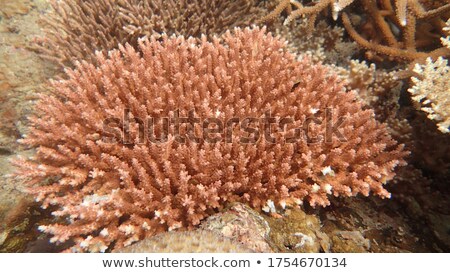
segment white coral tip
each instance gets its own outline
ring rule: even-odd
[[[320,190],[320,186],[317,184],[313,184],[315,185],[312,185],[311,189],[311,193],[316,193]]]

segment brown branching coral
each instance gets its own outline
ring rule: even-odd
[[[256,0],[221,1],[217,0],[199,1],[170,1],[110,0],[89,1],[85,0],[64,0],[60,1],[52,0],[51,3],[53,8],[44,18],[46,36],[38,39],[39,44],[37,48],[43,56],[56,62],[62,67],[71,66],[74,61],[79,60],[95,61],[95,50],[106,52],[117,48],[118,44],[124,44],[128,43],[137,48],[137,39],[143,36],[162,33],[199,37],[203,34],[208,35],[220,34],[237,26],[246,26],[255,22],[258,17],[262,16],[262,9],[258,8]]]
[[[236,27],[244,27],[256,22],[265,11],[257,6],[258,1],[254,0],[243,0],[233,1],[211,0],[178,1],[174,0],[129,0],[124,3],[124,7],[122,13],[127,22],[126,30],[134,35],[143,36],[165,33],[169,35],[173,34],[199,38],[203,35],[209,36],[214,35],[219,35]]]
[[[52,9],[43,19],[45,26],[45,37],[41,37],[37,39],[38,44],[37,49],[42,56],[55,62],[62,68],[66,66],[72,66],[72,62],[76,60],[84,60],[91,61],[95,59],[95,50],[103,50],[107,51],[116,48],[119,43],[123,44],[128,43],[136,44],[138,37],[131,37],[130,34],[123,29],[125,23],[119,11],[119,0],[101,0],[97,1],[77,0],[63,0],[63,1],[51,0]]]
[[[285,21],[286,25],[297,18],[302,16],[306,16],[310,17],[312,22],[314,22],[318,15],[329,7],[331,8],[333,14],[333,18],[336,20],[339,12],[352,3],[355,0],[321,0],[316,3],[305,5],[300,2],[302,1],[290,0],[279,0],[279,4],[271,12],[261,19],[261,21],[268,21],[273,20],[277,17],[281,15],[282,12],[286,10],[288,14],[288,16]]]
[[[434,48],[443,24],[448,19],[450,10],[450,3],[446,0],[438,6],[430,5],[427,1],[413,0],[385,0],[381,1],[365,0],[322,0],[310,6],[304,5],[299,1],[286,1],[282,0],[274,10],[262,19],[264,21],[273,20],[286,10],[288,14],[284,23],[289,23],[302,16],[308,16],[313,23],[321,12],[331,9],[332,17],[336,20],[339,14],[342,13],[342,21],[349,35],[362,47],[368,51],[368,57],[373,58],[377,55],[386,56],[408,62],[416,62],[423,61],[428,57],[436,58],[437,56],[450,55],[450,51],[444,47]],[[359,22],[357,27],[354,27],[348,14],[351,13],[350,4],[357,6],[356,10],[364,9],[365,15],[355,14]],[[344,9],[348,12],[340,12]]]
[[[16,176],[30,181],[30,190],[45,207],[57,207],[53,214],[67,219],[67,223],[44,226],[40,230],[53,235],[52,242],[62,242],[72,239],[75,244],[69,251],[104,251],[108,249],[118,249],[162,231],[194,226],[228,202],[239,201],[247,203],[254,208],[273,210],[275,206],[296,205],[304,200],[313,206],[330,204],[328,196],[349,196],[375,194],[385,198],[391,196],[382,186],[395,175],[394,168],[402,163],[406,152],[388,134],[385,126],[375,121],[373,112],[364,108],[353,92],[345,92],[338,78],[321,65],[312,65],[308,59],[300,59],[286,51],[284,42],[259,29],[237,29],[234,34],[227,33],[211,41],[164,36],[141,41],[139,52],[129,45],[109,53],[107,58],[99,53],[97,57],[98,67],[85,62],[77,64],[76,70],[68,70],[68,79],[53,82],[53,95],[43,95],[37,106],[39,116],[31,119],[31,131],[22,142],[37,149],[35,158],[16,160]],[[271,125],[280,120],[282,127],[256,132],[260,118]],[[145,126],[151,120],[159,120],[163,125]],[[164,128],[164,117],[170,117],[167,134]],[[180,126],[180,118],[190,125]]]

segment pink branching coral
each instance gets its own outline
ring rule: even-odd
[[[76,70],[68,70],[67,79],[52,82],[53,94],[42,96],[37,106],[39,116],[32,118],[32,128],[22,142],[38,150],[34,158],[17,160],[17,176],[29,179],[30,189],[44,206],[55,208],[54,214],[67,222],[40,227],[42,231],[53,234],[52,242],[62,242],[72,239],[75,245],[68,251],[104,251],[108,249],[118,249],[162,231],[195,226],[203,219],[223,207],[226,202],[240,201],[265,210],[308,202],[313,206],[329,204],[329,196],[352,196],[373,193],[383,197],[391,196],[382,186],[395,175],[394,168],[402,163],[406,152],[387,133],[386,126],[375,121],[373,111],[365,109],[352,92],[345,92],[342,83],[323,66],[313,64],[307,59],[299,60],[285,49],[285,42],[257,28],[243,30],[237,29],[211,41],[164,36],[140,41],[140,52],[129,46],[110,52],[107,57],[97,53],[98,67],[85,62],[77,64]],[[170,117],[169,133],[164,136],[163,124],[152,126],[159,141],[142,140],[141,121],[156,120],[164,121],[164,117]],[[209,120],[201,126],[194,126],[191,137],[173,132],[187,130],[187,126],[179,126],[177,116],[188,120]],[[259,132],[254,121],[262,118],[273,126],[275,121],[285,125]],[[220,125],[220,119],[232,125],[225,130]],[[126,127],[126,117],[134,123]],[[298,135],[303,127],[305,134]]]

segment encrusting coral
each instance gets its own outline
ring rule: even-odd
[[[42,56],[59,64],[61,68],[72,65],[73,61],[80,60],[95,61],[95,50],[106,52],[117,48],[118,44],[130,44],[136,48],[138,39],[143,36],[163,33],[199,37],[203,34],[208,35],[221,34],[227,30],[239,26],[247,26],[254,22],[263,14],[263,10],[257,7],[255,0],[220,1],[216,0],[176,1],[170,0],[146,1],[136,0],[101,0],[97,1],[79,0],[51,0],[52,10],[42,18],[46,26],[45,31],[45,37],[39,37],[37,49]]]
[[[53,235],[52,242],[64,242],[72,239],[75,245],[67,251],[103,251],[120,248],[163,231],[194,226],[229,202],[238,201],[270,211],[290,205],[301,204],[303,200],[314,206],[329,206],[329,196],[349,196],[375,194],[382,198],[391,196],[382,186],[395,176],[394,167],[405,164],[403,157],[408,153],[389,136],[385,125],[376,121],[372,110],[365,109],[353,92],[346,92],[340,80],[321,65],[314,65],[306,58],[300,59],[285,50],[285,42],[257,28],[233,31],[213,40],[164,36],[140,41],[138,51],[129,45],[110,52],[108,56],[97,54],[97,66],[84,62],[78,63],[75,70],[67,70],[67,79],[52,82],[52,95],[42,95],[37,107],[38,116],[31,118],[31,131],[21,142],[38,150],[33,158],[15,160],[17,178],[29,179],[30,189],[42,206],[55,208],[52,214],[68,221],[41,227],[42,231]],[[143,131],[156,133],[141,140],[145,120],[162,120],[170,116],[169,132],[164,134],[163,126],[156,125]],[[187,122],[203,121],[203,128],[196,123],[190,133],[178,135],[176,129],[187,130],[189,126],[178,126],[181,119]],[[260,118],[271,125],[276,121],[283,125],[276,129],[257,132]],[[227,131],[218,121],[227,122]]]

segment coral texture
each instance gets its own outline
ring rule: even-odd
[[[305,55],[314,62],[320,62],[329,67],[332,72],[339,75],[344,82],[345,80],[347,90],[352,90],[356,92],[358,96],[372,108],[376,115],[376,119],[381,122],[387,123],[391,134],[395,135],[396,139],[404,143],[410,139],[410,127],[405,119],[398,116],[400,107],[399,102],[400,96],[400,92],[403,86],[402,82],[399,78],[410,77],[411,73],[407,70],[393,71],[388,71],[378,67],[373,63],[369,65],[365,61],[351,60],[352,56],[357,56],[361,53],[357,48],[356,42],[346,42],[344,37],[345,29],[335,26],[331,28],[325,20],[319,20],[315,26],[311,28],[309,20],[299,20],[294,24],[283,25],[278,22],[271,24],[270,29],[274,29],[274,32],[284,38],[289,42],[288,46],[291,52],[301,56]]]
[[[137,38],[132,36],[122,28],[125,24],[120,13],[120,0],[100,0],[96,1],[78,0],[62,0],[64,1],[51,0],[52,9],[46,14],[43,17],[45,36],[37,38],[38,44],[37,49],[43,57],[51,60],[60,65],[61,69],[67,66],[72,66],[72,62],[76,60],[86,60],[90,61],[95,60],[95,50],[101,50],[107,51],[118,47],[119,43],[125,44],[127,42],[136,44]]]
[[[80,60],[95,61],[95,50],[106,51],[116,49],[119,43],[124,45],[128,43],[137,48],[137,39],[143,36],[163,33],[197,37],[204,35],[220,34],[236,26],[247,26],[262,15],[262,9],[256,8],[256,1],[252,0],[225,1],[213,0],[180,1],[166,0],[151,1],[131,0],[124,1],[118,0],[101,0],[97,1],[79,0],[64,0],[60,1],[52,0],[51,2],[53,9],[44,17],[46,36],[37,40],[41,42],[37,48],[44,57],[59,63],[61,67],[72,66],[73,61]]]
[[[371,64],[369,65],[364,61],[351,60],[347,69],[340,67],[336,67],[337,72],[343,79],[347,81],[347,89],[356,91],[359,97],[369,105],[373,109],[377,116],[377,120],[384,122],[390,118],[394,117],[399,107],[399,102],[400,92],[403,85],[402,82],[397,79],[396,72],[387,72],[381,69],[377,69],[375,64]]]
[[[358,53],[358,47],[356,43],[352,42],[347,42],[343,40],[344,33],[344,29],[336,26],[334,27],[329,26],[326,21],[322,20],[318,21],[315,27],[311,28],[309,20],[301,20],[296,24],[283,25],[277,22],[271,24],[270,29],[274,29],[273,33],[276,33],[288,41],[291,51],[296,54],[308,56],[313,62],[321,62],[325,64],[332,64],[342,66],[347,66],[352,56]]]
[[[169,35],[175,34],[187,37],[191,36],[199,38],[203,35],[209,36],[222,34],[226,31],[236,27],[244,27],[256,22],[265,11],[261,8],[257,7],[258,0],[240,0],[234,1],[212,0],[196,0],[186,1],[164,0],[129,0],[124,3],[122,11],[128,25],[124,28],[129,32],[134,34],[138,33],[139,37],[165,33]]]
[[[54,215],[66,218],[68,222],[40,227],[42,231],[53,234],[52,242],[63,242],[73,238],[75,245],[69,251],[104,251],[109,248],[120,248],[162,231],[198,225],[202,219],[222,208],[226,202],[241,201],[253,207],[271,211],[277,206],[300,204],[304,200],[313,206],[330,204],[328,196],[349,196],[375,194],[385,198],[391,196],[382,186],[395,176],[394,167],[404,164],[405,151],[387,133],[386,126],[375,121],[373,110],[366,110],[353,92],[345,92],[342,83],[323,66],[313,64],[307,59],[298,59],[284,48],[285,42],[257,29],[237,29],[211,41],[164,36],[140,41],[140,52],[130,46],[120,47],[120,51],[111,51],[107,56],[97,54],[98,67],[85,62],[77,64],[76,70],[68,70],[67,80],[53,81],[53,95],[43,95],[37,105],[38,116],[31,119],[32,129],[22,142],[38,149],[35,158],[17,160],[17,177],[30,179],[30,190],[45,207],[55,206]],[[141,124],[138,120],[147,121],[150,117],[156,120],[171,116],[170,132],[164,137],[161,126],[153,126],[160,141],[141,141]],[[201,126],[194,126],[193,136],[175,134],[178,121],[173,117],[184,117],[188,120],[216,120],[215,133],[206,135]],[[269,131],[270,139],[257,133],[257,126],[246,118],[268,118],[287,121],[280,128]],[[221,129],[217,120],[234,121],[228,130]],[[126,127],[126,112],[134,123]],[[295,138],[302,127],[305,132],[300,138]],[[241,126],[235,126],[236,119],[242,121]],[[247,120],[247,131],[242,129]]]

